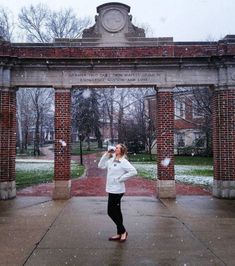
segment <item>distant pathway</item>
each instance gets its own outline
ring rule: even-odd
[[[105,170],[100,169],[99,170],[97,166],[99,158],[100,158],[98,154],[91,154],[87,155],[83,155],[83,162],[86,169],[84,176],[80,178],[76,179],[72,179],[72,183],[71,196],[104,196],[108,194],[105,191],[105,178],[106,174]],[[156,181],[150,180],[145,179],[140,177],[136,177],[131,179],[126,182],[126,196],[149,196],[156,197]],[[46,184],[42,184],[29,187],[18,191],[17,194],[27,196],[52,196],[53,183],[48,183]],[[211,193],[207,191],[203,188],[199,186],[191,185],[180,184],[176,183],[176,190],[177,194],[184,195],[210,195]],[[44,154],[43,158],[39,158],[47,160],[55,158],[53,152],[47,148],[44,148],[42,151]],[[72,160],[80,162],[80,156],[72,156]]]

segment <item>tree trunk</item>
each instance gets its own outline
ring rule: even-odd
[[[39,129],[40,117],[39,112],[37,112],[36,125],[35,130],[35,134],[34,149],[34,153],[35,157],[37,154],[39,157],[40,153],[40,134]]]
[[[22,132],[23,128],[22,130],[21,115],[21,110],[19,102],[17,100],[17,117],[18,129],[19,145],[19,149],[20,153],[23,153],[24,150],[23,145],[23,136]]]

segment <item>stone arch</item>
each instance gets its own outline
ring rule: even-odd
[[[70,125],[69,115],[70,103],[70,91],[72,87],[92,86],[155,86],[157,90],[157,124],[159,133],[158,140],[158,151],[159,155],[158,166],[158,175],[159,179],[157,187],[159,193],[159,197],[172,198],[176,197],[174,180],[173,141],[173,102],[172,91],[175,86],[192,85],[206,85],[215,87],[213,122],[213,136],[215,176],[213,190],[213,195],[220,198],[235,198],[235,72],[235,35],[229,35],[217,42],[174,42],[172,37],[150,38],[145,38],[144,31],[133,25],[129,14],[130,8],[122,3],[110,3],[98,7],[95,26],[85,31],[82,39],[56,39],[54,43],[48,43],[41,46],[37,44],[24,44],[10,43],[0,39],[0,193],[0,199],[6,199],[15,197],[15,111],[15,90],[19,87],[55,87],[56,109],[55,125],[56,129],[55,170],[55,179],[54,198],[68,198],[70,194],[70,178],[69,174],[70,158],[70,151],[65,146],[61,147],[59,139],[69,143]],[[170,159],[169,164],[165,165],[161,164],[166,158]],[[113,14],[117,20],[109,22]]]

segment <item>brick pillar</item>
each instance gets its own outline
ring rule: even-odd
[[[219,89],[215,90],[213,101],[213,146],[214,168],[213,196],[220,198],[226,198],[228,199],[235,198],[235,88],[230,89],[224,89],[226,90]]]
[[[157,143],[157,174],[158,172],[157,188],[158,198],[175,198],[176,196],[175,186],[174,171],[174,106],[173,93],[171,89],[158,89],[156,97],[156,104],[157,102],[156,111],[156,121]]]
[[[8,88],[0,88],[0,199],[11,199],[16,196],[15,173],[16,147],[16,90]]]
[[[55,89],[55,145],[54,182],[53,199],[66,199],[70,198],[71,183],[70,176],[71,149],[71,94],[70,89],[66,89],[60,88],[62,89]]]

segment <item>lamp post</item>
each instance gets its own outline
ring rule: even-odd
[[[80,144],[80,165],[83,165],[82,149],[82,142],[84,138],[84,137],[80,132],[79,136]]]

